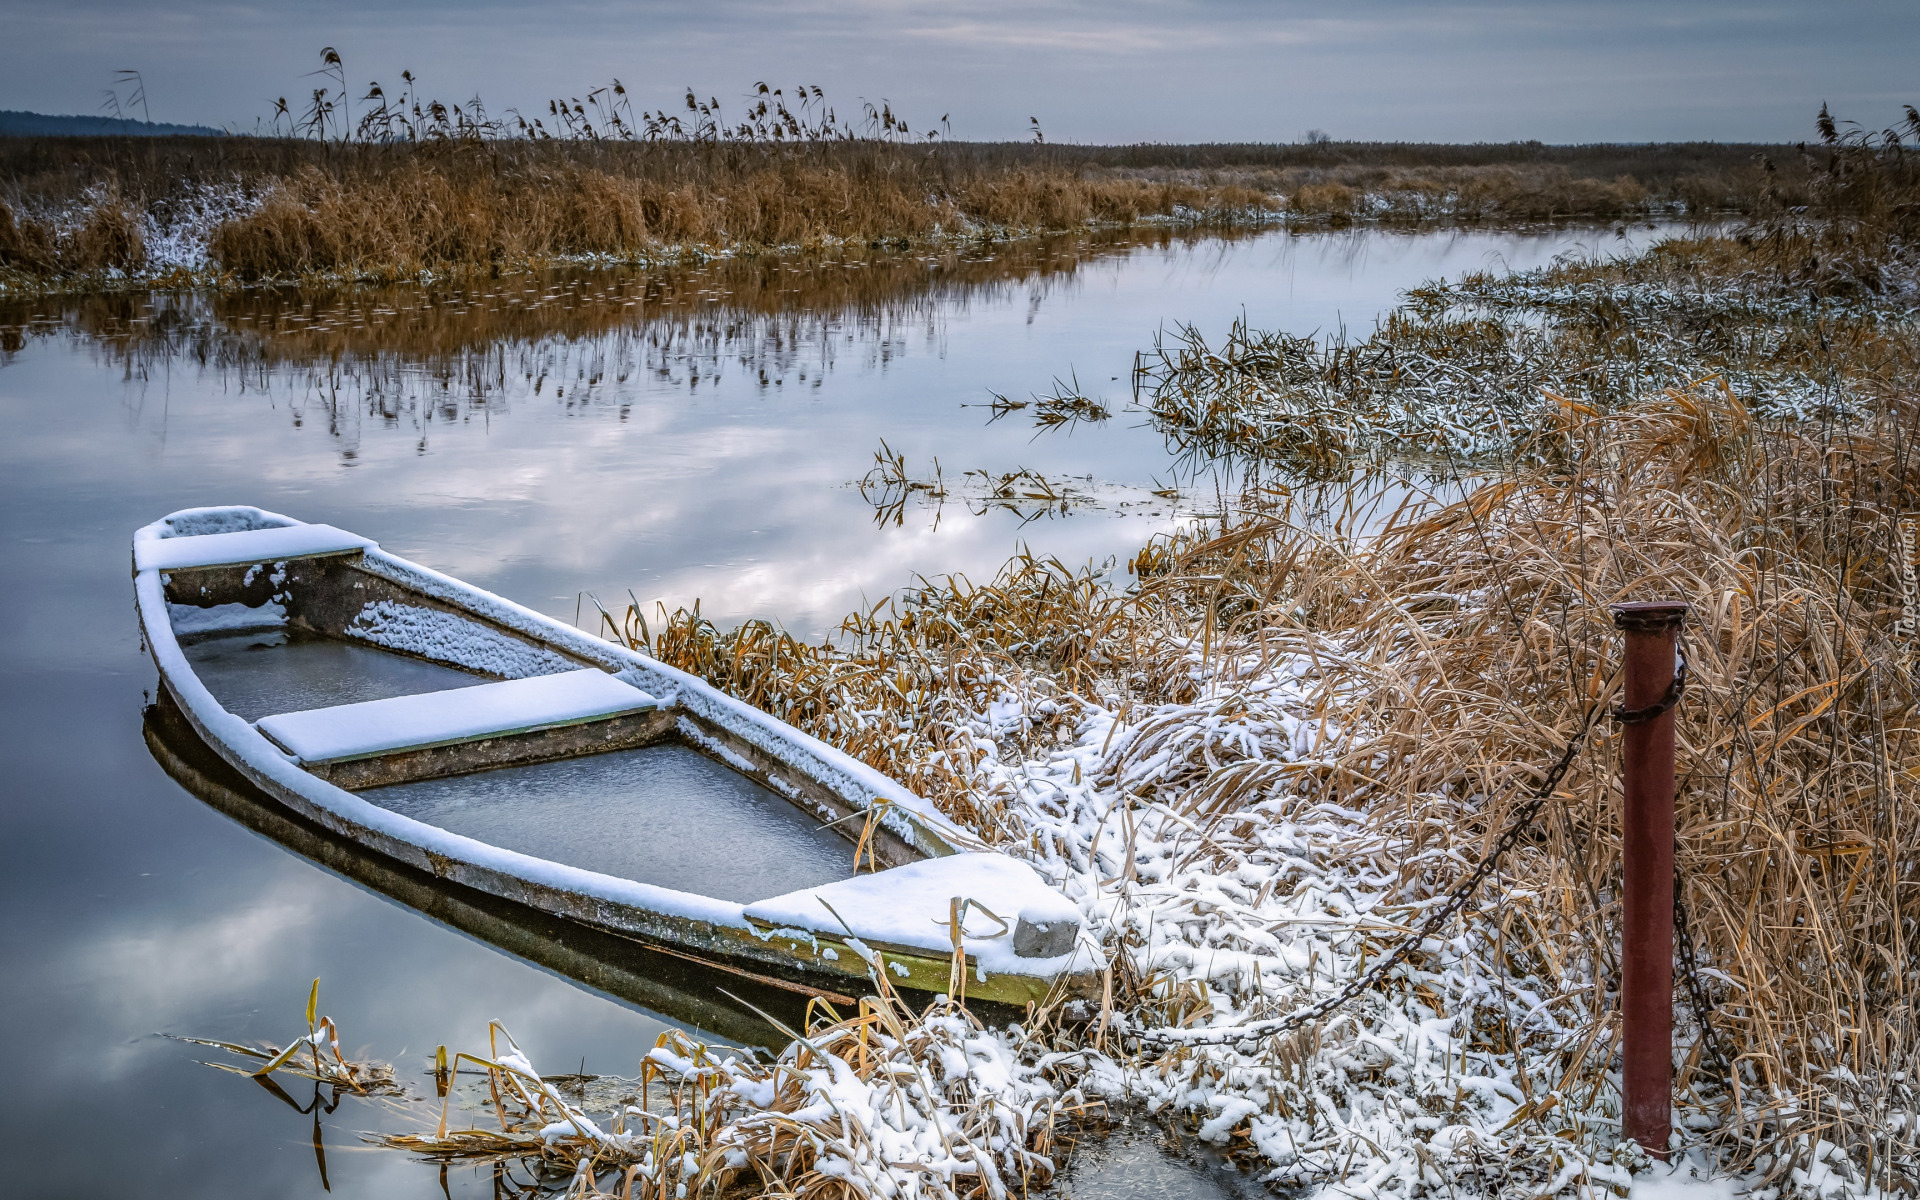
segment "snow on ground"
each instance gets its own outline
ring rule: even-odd
[[[1088,1093],[1188,1118],[1202,1138],[1255,1158],[1267,1182],[1319,1196],[1404,1197],[1461,1192],[1543,1196],[1666,1192],[1684,1185],[1632,1175],[1649,1162],[1632,1144],[1618,1145],[1618,1093],[1567,1067],[1568,1055],[1586,1055],[1595,1024],[1584,979],[1516,978],[1491,966],[1489,930],[1470,913],[1444,941],[1429,940],[1385,989],[1369,992],[1313,1029],[1238,1046],[1191,1046],[1137,1060],[1128,1035],[1161,1021],[1213,1029],[1285,1014],[1333,992],[1403,939],[1434,898],[1431,887],[1409,889],[1393,836],[1365,814],[1303,797],[1288,781],[1311,770],[1337,732],[1305,719],[1306,658],[1280,662],[1247,679],[1214,679],[1195,702],[1128,714],[1085,703],[1071,742],[1034,757],[999,753],[1040,702],[1008,692],[973,724],[979,787],[1025,827],[1023,854],[1080,906],[1088,925],[1148,988],[1158,1014],[1082,1007],[1094,1048],[1072,1055]],[[1430,877],[1444,890],[1468,863],[1434,861]],[[1208,799],[1241,784],[1236,800],[1211,809]],[[1027,1059],[1056,1069],[1064,1056],[1029,1053]],[[1687,1197],[1704,1200],[1713,1184],[1688,1185]],[[1493,1049],[1496,1026],[1518,1054]]]
[[[213,268],[210,249],[213,237],[222,224],[250,215],[264,199],[264,193],[235,181],[209,181],[188,187],[183,193],[153,202],[143,215],[143,232],[148,261],[146,273],[161,274],[171,270],[205,271]]]
[[[1672,1165],[1653,1165],[1643,1174],[1635,1178],[1629,1194],[1629,1200],[1733,1200],[1745,1191],[1738,1181],[1714,1176],[1706,1165],[1690,1157],[1677,1159]]]

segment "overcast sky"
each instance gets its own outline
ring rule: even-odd
[[[1019,138],[1035,116],[1053,141],[1289,141],[1316,127],[1342,139],[1466,141],[1538,138],[1547,142],[1679,140],[1796,141],[1812,136],[1812,116],[1824,99],[1838,115],[1882,127],[1920,97],[1920,0],[1644,2],[1308,3],[1237,0],[706,0],[691,4],[446,0],[281,4],[227,0],[0,0],[0,108],[94,114],[115,69],[143,71],[154,119],[250,128],[277,97],[312,89],[321,46],[338,46],[356,95],[411,68],[428,93],[450,101],[480,93],[492,109],[544,110],[547,96],[575,95],[617,76],[646,104],[674,104],[688,85],[737,111],[753,82],[821,84],[844,112],[884,96],[917,128],[949,113],[955,138]]]

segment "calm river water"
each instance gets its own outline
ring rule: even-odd
[[[6,586],[0,590],[0,1023],[7,1054],[0,1123],[30,1139],[20,1194],[422,1196],[442,1191],[436,1169],[357,1145],[357,1132],[407,1122],[409,1113],[350,1099],[330,1113],[195,1062],[208,1054],[157,1033],[284,1041],[298,1031],[311,979],[349,1046],[392,1062],[415,1083],[437,1044],[483,1047],[487,1019],[501,1018],[543,1070],[629,1073],[669,1022],[736,1043],[768,1037],[759,1021],[671,962],[420,889],[334,847],[271,841],[276,816],[195,771],[189,747],[149,750],[142,709],[156,679],[139,641],[127,568],[132,529],[189,504],[248,503],[365,533],[393,551],[571,621],[586,594],[690,605],[724,622],[766,616],[813,637],[924,572],[988,577],[1019,546],[1075,564],[1118,557],[1211,503],[1206,474],[1183,465],[1126,404],[1132,357],[1163,327],[1190,321],[1215,338],[1243,311],[1255,326],[1365,332],[1405,287],[1491,265],[1534,266],[1575,248],[1612,251],[1653,234],[1581,231],[1267,234],[1225,240],[1146,233],[1027,242],[967,253],[804,262],[726,260],[666,270],[512,277],[479,286],[233,296],[137,296],[0,304],[0,507]],[[1150,1139],[1124,1139],[1074,1172],[1065,1189],[1082,1196],[1218,1194],[1217,1173],[1155,1156]],[[1051,391],[1057,377],[1108,403],[1112,420],[1037,433],[1030,408],[990,422],[989,397]],[[944,505],[910,504],[882,525],[859,487],[884,439],[911,475],[945,477]],[[1069,488],[1066,509],[996,505],[983,480],[1026,468]],[[453,1171],[451,1191],[491,1195],[491,1175]]]

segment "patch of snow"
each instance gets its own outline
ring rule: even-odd
[[[214,534],[296,526],[302,523],[290,517],[249,506],[211,506],[178,510],[159,521],[136,532],[134,541],[200,536]]]
[[[346,636],[434,661],[445,662],[506,679],[522,679],[578,670],[579,664],[563,656],[502,633],[455,613],[388,600],[367,603],[344,630]]]
[[[1223,1030],[1301,1008],[1342,988],[1415,924],[1429,897],[1406,883],[1404,849],[1371,815],[1303,794],[1294,784],[1344,732],[1317,720],[1310,692],[1321,672],[1341,670],[1343,647],[1322,642],[1317,667],[1288,656],[1204,661],[1193,647],[1196,700],[1120,713],[1081,699],[1072,743],[1021,761],[981,754],[974,770],[978,804],[1006,813],[1008,848],[1079,905],[1087,929],[1139,979],[1153,980],[1145,1006],[1116,1008],[1102,1027],[1126,1037],[1169,1018],[1152,1010],[1163,1004],[1192,1031]],[[1079,1049],[1072,1074],[1091,1094],[1190,1116],[1204,1140],[1246,1148],[1262,1162],[1266,1182],[1311,1196],[1409,1200],[1426,1195],[1587,1195],[1623,1191],[1638,1150],[1617,1145],[1618,1092],[1602,1088],[1578,1104],[1563,1096],[1546,1120],[1528,1118],[1527,1101],[1559,1076],[1599,1016],[1579,979],[1518,979],[1497,964],[1491,922],[1470,916],[1451,937],[1429,943],[1387,983],[1302,1033],[1245,1044],[1183,1046],[1145,1062]],[[1231,822],[1208,821],[1197,788],[1237,782]],[[1485,1030],[1496,1022],[1517,1050],[1494,1052]],[[1012,707],[1005,702],[972,726],[984,732]],[[1451,881],[1458,866],[1436,859],[1435,882]]]
[[[1721,1176],[1717,1177],[1681,1156],[1675,1156],[1682,1160],[1670,1165],[1654,1163],[1648,1171],[1632,1181],[1627,1200],[1738,1200],[1747,1190],[1741,1181]]]
[[[267,716],[256,722],[256,728],[303,762],[316,763],[365,757],[407,748],[442,745],[641,712],[658,707],[654,698],[593,667],[569,672]]]
[[[1031,959],[1015,955],[1013,933],[1020,913],[1036,914],[1042,922],[1081,923],[1078,908],[1044,881],[1031,866],[999,852],[972,852],[912,863],[754,902],[745,909],[749,919],[841,938],[849,934],[861,940],[914,948],[937,958],[951,953],[952,901],[973,901],[974,911],[963,917],[963,947],[983,971],[1047,977],[1068,970],[1097,969],[1104,964],[1091,945],[1077,945],[1065,955]]]
[[[236,181],[204,182],[182,194],[152,202],[143,215],[143,233],[149,273],[174,269],[203,270],[213,266],[210,250],[212,238],[222,224],[251,214],[260,204],[264,195]]]
[[[137,541],[134,550],[134,570],[169,570],[254,563],[283,562],[290,559],[362,551],[376,547],[372,540],[324,524],[304,524],[284,527],[259,528]]]

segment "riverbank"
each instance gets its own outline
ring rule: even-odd
[[[1633,219],[1769,211],[1798,203],[1819,163],[1788,148],[1705,145],[1625,147],[1307,145],[1230,147],[1076,147],[845,139],[804,143],[470,139],[410,143],[326,142],[284,138],[0,138],[0,293],[243,286],[265,282],[378,281],[514,272],[573,262],[635,263],[776,249],[908,247],[990,241],[1039,233],[1160,222],[1193,229],[1277,222],[1305,226]]]

